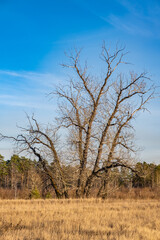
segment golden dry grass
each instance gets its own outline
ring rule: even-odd
[[[86,240],[101,240],[105,239],[110,240],[144,240],[160,240],[160,203],[156,200],[111,200],[87,199],[85,200],[0,200],[0,240],[77,240],[81,239]]]

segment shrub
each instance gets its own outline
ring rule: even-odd
[[[33,199],[37,199],[41,198],[39,191],[36,186],[30,193],[30,198]]]
[[[46,199],[51,199],[52,197],[51,193],[49,192],[47,192],[45,196]]]

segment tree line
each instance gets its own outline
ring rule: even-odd
[[[14,194],[13,197],[18,197],[17,191],[24,191],[24,198],[41,197],[45,198],[52,197],[56,197],[52,187],[51,188],[49,177],[47,178],[46,174],[44,174],[43,166],[40,165],[37,161],[24,157],[16,155],[13,155],[9,160],[5,161],[3,156],[0,154],[0,188],[3,189],[12,190]],[[160,187],[160,166],[152,163],[138,162],[135,166],[135,172],[137,171],[141,173],[141,176],[128,169],[122,167],[111,169],[110,173],[107,178],[108,184],[108,188],[106,192],[106,197],[110,195],[110,191],[115,191],[124,188],[128,189],[135,188],[148,188],[155,189]],[[65,174],[65,181],[68,189],[71,194],[72,192],[72,197],[75,197],[74,192],[75,187],[76,189],[76,178],[77,180],[76,172],[77,166],[63,165],[63,170]],[[98,179],[96,179],[93,184],[93,192],[98,196],[101,185],[101,181]],[[50,169],[50,171],[55,171],[51,162],[48,166]],[[91,171],[88,167],[87,174],[90,175]]]

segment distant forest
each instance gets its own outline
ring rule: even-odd
[[[26,199],[33,198],[52,198],[56,197],[53,189],[50,184],[50,180],[47,176],[42,167],[40,163],[34,160],[24,157],[16,155],[13,155],[9,160],[5,161],[3,156],[0,154],[0,198],[22,198]],[[141,174],[138,175],[129,169],[120,167],[111,169],[107,179],[108,183],[107,192],[107,197],[126,196],[124,197],[130,196],[127,194],[134,191],[134,197],[141,197],[141,194],[147,197],[155,197],[160,196],[159,192],[160,188],[160,164],[158,165],[151,163],[149,164],[145,162],[138,162],[135,166],[135,170]],[[77,197],[73,194],[77,184],[77,166],[63,165],[63,170],[65,174],[65,180],[68,188],[70,192],[70,197]],[[91,197],[97,196],[99,187],[101,186],[100,180],[97,178],[94,182],[92,193]],[[57,178],[56,173],[51,162],[48,166],[54,177]],[[91,170],[88,167],[87,172],[88,176]],[[149,193],[149,196],[144,195],[143,192]]]

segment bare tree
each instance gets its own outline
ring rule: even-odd
[[[146,73],[136,74],[130,73],[128,77],[123,77],[122,75],[118,75],[114,81],[112,78],[113,74],[119,65],[123,62],[124,54],[124,48],[118,49],[112,54],[107,49],[104,44],[102,47],[102,59],[106,64],[106,73],[103,80],[98,80],[96,79],[88,73],[87,63],[82,70],[80,63],[80,51],[76,51],[68,56],[69,60],[69,64],[64,64],[63,67],[72,68],[76,75],[75,80],[71,79],[69,85],[64,88],[63,86],[58,88],[56,93],[62,101],[59,104],[60,111],[59,122],[59,126],[70,129],[70,144],[77,154],[76,159],[79,159],[79,176],[77,180],[77,189],[76,191],[77,197],[89,196],[93,180],[98,177],[102,177],[103,173],[107,173],[110,168],[121,166],[131,168],[131,163],[127,160],[132,158],[130,153],[135,151],[133,140],[132,128],[132,121],[135,117],[137,112],[146,109],[146,104],[153,96],[154,91],[153,86],[148,87],[147,82],[149,79]],[[87,167],[91,168],[91,173],[87,176]]]
[[[27,115],[29,125],[25,128],[19,127],[21,129],[22,133],[23,134],[20,134],[16,137],[11,137],[5,136],[1,134],[0,137],[2,139],[9,139],[13,141],[17,146],[17,151],[19,148],[19,153],[24,152],[34,154],[37,158],[46,176],[50,181],[51,185],[55,191],[57,198],[61,198],[64,197],[68,198],[68,195],[65,182],[64,179],[60,159],[57,152],[56,147],[57,138],[56,131],[54,128],[50,129],[48,127],[44,129],[43,128],[37,121],[34,117],[31,118]],[[52,162],[52,169],[49,165],[48,162]]]
[[[124,48],[117,48],[114,53],[110,53],[104,44],[102,48],[101,60],[105,62],[105,75],[103,79],[98,79],[89,74],[87,64],[82,68],[80,64],[80,51],[75,51],[68,56],[69,64],[63,64],[63,67],[70,68],[74,71],[73,76],[67,86],[59,86],[52,94],[56,94],[59,98],[59,115],[57,119],[57,130],[50,128],[42,129],[35,118],[29,119],[29,127],[20,129],[24,132],[15,138],[11,137],[23,151],[30,151],[36,156],[43,167],[45,173],[47,174],[56,193],[57,197],[68,197],[68,191],[62,165],[62,160],[58,151],[57,132],[60,128],[64,128],[68,131],[67,148],[68,154],[64,155],[67,161],[69,160],[77,166],[77,178],[76,197],[82,197],[89,196],[91,192],[93,183],[96,178],[100,178],[102,183],[98,194],[102,196],[103,190],[105,193],[106,181],[106,177],[110,168],[121,167],[125,167],[133,170],[132,165],[132,161],[133,155],[136,150],[133,139],[133,120],[139,112],[146,109],[146,103],[153,98],[154,90],[153,86],[148,86],[149,79],[145,72],[138,75],[131,72],[127,77],[120,74],[116,77],[115,72],[121,63],[125,63],[123,59],[125,55]],[[50,169],[46,160],[50,159],[54,164],[54,171]],[[6,136],[1,135],[1,138],[6,138]]]

